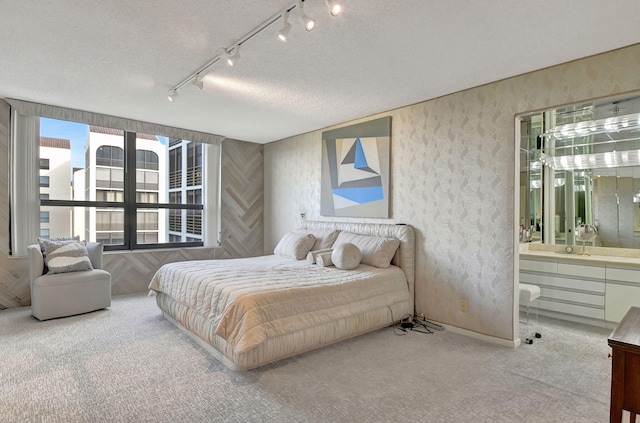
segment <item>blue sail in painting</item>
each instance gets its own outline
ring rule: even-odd
[[[371,168],[364,148],[360,138],[356,138],[348,152],[341,161],[341,165],[352,165],[354,169],[363,172],[370,173],[372,177],[359,178],[354,180],[345,181],[338,186],[332,189],[333,194],[349,200],[357,204],[363,204],[384,199],[384,193],[382,187],[382,181],[378,172]]]

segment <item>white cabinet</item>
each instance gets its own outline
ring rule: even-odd
[[[619,322],[624,316],[631,306],[640,306],[640,270],[631,268],[623,268],[610,266],[606,270],[607,285],[606,290],[605,319],[610,322]]]
[[[631,306],[640,306],[640,266],[625,266],[619,263],[610,263],[600,260],[579,259],[564,257],[560,254],[551,253],[547,256],[538,255],[534,256],[522,255],[520,259],[520,282],[540,286],[541,294],[537,304],[531,305],[538,307],[541,313],[557,318],[604,326],[605,322],[618,323]]]

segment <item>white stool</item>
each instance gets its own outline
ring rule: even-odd
[[[527,318],[526,323],[529,324],[529,315],[530,307],[533,301],[537,300],[541,294],[541,290],[539,286],[527,284],[519,283],[519,300],[520,304],[525,303],[527,308]],[[532,344],[533,340],[530,338],[528,338],[524,341],[528,344]],[[533,335],[537,338],[541,338],[541,334],[537,332]],[[536,322],[538,322],[538,307],[536,307]]]

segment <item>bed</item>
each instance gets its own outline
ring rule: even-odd
[[[414,315],[414,232],[410,226],[400,225],[302,221],[298,229],[282,238],[273,255],[250,258],[177,262],[163,265],[154,276],[149,286],[163,315],[208,349],[218,360],[233,370],[248,370],[390,325],[408,315]],[[282,254],[285,238],[292,234],[297,237],[313,235],[311,251],[324,250],[348,241],[359,246],[362,252],[362,260],[356,268],[347,270],[311,263],[310,257],[298,259]],[[395,242],[390,263],[379,264],[380,255],[372,256],[371,246],[375,243],[378,252]]]

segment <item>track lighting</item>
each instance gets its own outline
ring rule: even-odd
[[[282,18],[282,26],[276,35],[281,42],[287,42],[292,25],[289,21],[289,15],[291,11],[295,9],[307,32],[313,31],[316,25],[316,21],[305,14],[303,8],[303,0],[290,0],[293,2],[277,13],[268,18],[257,26],[235,41],[232,47],[220,48],[212,58],[172,88],[169,92],[168,97],[169,101],[173,102],[178,95],[178,91],[190,83],[202,92],[205,85],[200,75],[206,75],[211,67],[224,59],[230,66],[234,66],[240,59],[240,46],[275,23],[275,22]],[[341,0],[325,0],[326,5],[329,7],[329,11],[332,16],[338,16],[344,9]]]
[[[282,27],[276,34],[279,40],[283,42],[287,42],[288,35],[291,29],[291,25],[288,20],[289,15],[289,11],[285,11],[282,15],[283,25]]]
[[[316,25],[316,21],[311,18],[304,13],[303,4],[302,5],[302,0],[297,0],[296,7],[299,16],[303,23],[305,30],[308,32],[312,31],[315,27]]]
[[[227,51],[227,56],[226,60],[229,66],[233,66],[239,61],[241,56],[240,56],[239,52],[240,46],[241,45],[237,44],[232,48],[233,54],[228,53],[232,50]]]
[[[343,6],[339,0],[325,0],[326,3],[329,9],[330,14],[335,17],[340,15],[344,9]]]
[[[204,81],[201,79],[200,74],[196,74],[195,78],[194,78],[192,83],[199,91],[203,91],[204,85]]]

